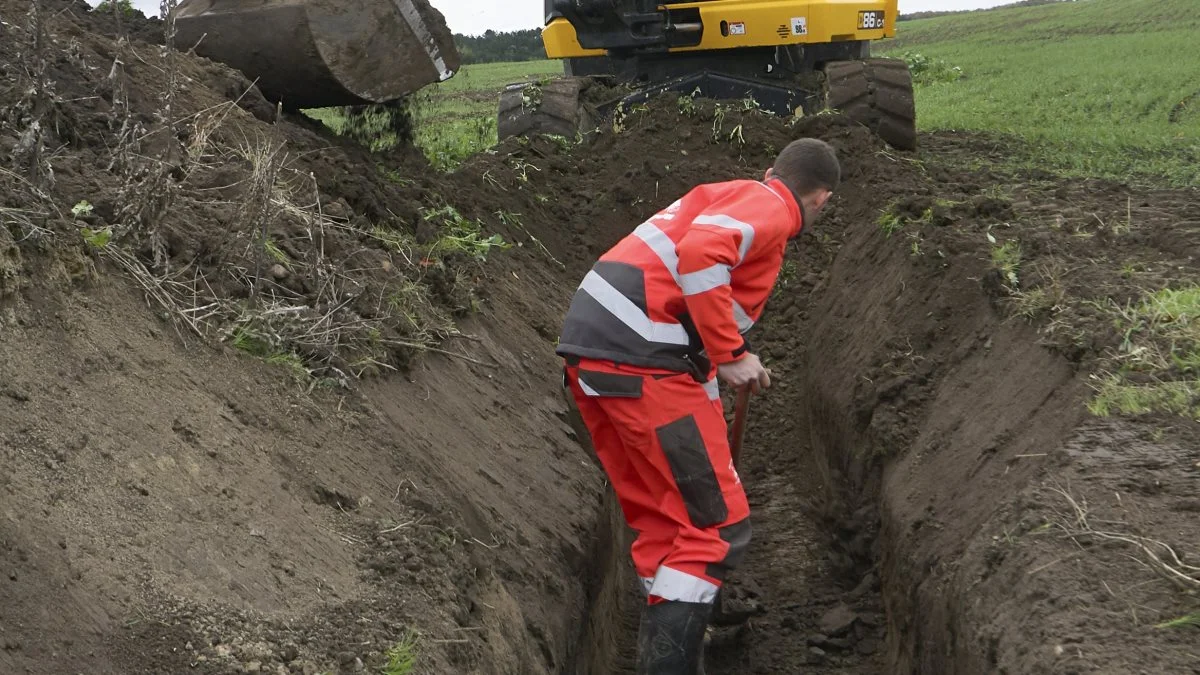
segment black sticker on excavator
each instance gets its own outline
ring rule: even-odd
[[[699,428],[694,418],[690,415],[656,429],[656,433],[688,512],[690,520],[696,527],[705,528],[723,522],[728,516],[728,509]]]

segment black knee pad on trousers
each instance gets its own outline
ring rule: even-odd
[[[746,518],[738,522],[719,529],[718,531],[722,539],[729,544],[729,548],[722,562],[710,564],[706,570],[707,574],[715,579],[724,580],[727,573],[740,565],[743,560],[751,539],[752,532],[750,519]]]

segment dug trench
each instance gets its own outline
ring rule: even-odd
[[[638,601],[625,550],[625,532],[560,394],[552,345],[573,287],[596,254],[699,181],[758,176],[779,148],[801,134],[825,138],[839,150],[847,178],[831,208],[795,245],[763,323],[750,338],[775,372],[777,386],[754,402],[742,475],[751,499],[756,538],[730,589],[736,601],[762,609],[744,625],[713,630],[708,666],[712,673],[1193,672],[1198,659],[1191,629],[1155,627],[1195,611],[1197,427],[1183,416],[1089,417],[1090,377],[1122,340],[1099,299],[1126,306],[1148,289],[1182,283],[1196,274],[1196,193],[963,170],[962,160],[997,150],[984,138],[926,136],[921,155],[891,152],[858,127],[831,115],[789,124],[743,107],[658,100],[579,146],[558,140],[510,141],[444,177],[408,149],[375,156],[299,116],[277,120],[243,77],[200,58],[176,55],[181,82],[172,198],[151,223],[131,185],[153,187],[155,164],[110,170],[124,109],[148,137],[135,154],[172,156],[170,144],[155,144],[163,53],[136,40],[126,48],[107,37],[110,26],[78,3],[56,2],[48,17],[51,97],[28,100],[25,87],[4,88],[0,155],[23,160],[4,180],[0,239],[0,671],[38,673],[399,672],[415,656],[414,673],[626,673]],[[1,1],[0,61],[16,80],[28,71],[27,3]],[[253,283],[254,254],[270,240],[281,271],[270,284]],[[41,105],[55,116],[42,158],[26,142]],[[288,150],[278,165],[246,149],[266,138]],[[193,336],[176,303],[201,296],[183,315],[210,317]],[[257,192],[263,160],[278,170],[275,191]],[[272,205],[277,218],[255,221],[254,201]],[[1021,265],[996,252],[1020,240]],[[334,322],[343,341],[313,343]],[[475,254],[437,252],[464,240]],[[511,248],[483,246],[497,233]]]
[[[1151,289],[1185,287],[1197,264],[1196,192],[1138,188],[1103,182],[963,169],[968,160],[997,150],[987,139],[930,134],[920,155],[896,154],[861,129],[834,117],[786,125],[763,116],[659,102],[566,160],[551,142],[503,150],[504,161],[535,162],[548,175],[566,177],[555,193],[574,195],[535,219],[551,228],[533,230],[568,267],[568,288],[592,258],[697,179],[755,178],[781,145],[796,136],[815,135],[835,145],[847,178],[829,210],[792,249],[767,315],[750,339],[773,370],[776,386],[754,403],[742,474],[751,501],[755,543],[729,587],[735,606],[761,609],[746,624],[712,630],[707,666],[711,673],[1195,672],[1196,646],[1171,620],[1191,615],[1195,606],[1197,431],[1192,412],[1119,417],[1093,415],[1094,385],[1123,341],[1112,308],[1135,307]],[[639,600],[624,556],[630,538],[610,504],[607,530],[620,536],[601,547],[606,573],[592,585],[587,646],[580,672],[625,672]],[[638,158],[613,169],[609,157]],[[516,182],[495,189],[521,192]]]

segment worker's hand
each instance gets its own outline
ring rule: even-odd
[[[770,388],[770,371],[763,366],[759,358],[753,354],[748,354],[736,361],[718,365],[718,377],[727,384],[737,389],[750,386],[752,392],[757,393],[762,389]]]

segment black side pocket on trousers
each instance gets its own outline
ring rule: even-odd
[[[631,375],[593,371],[586,370],[581,368],[578,372],[578,378],[582,389],[588,396],[627,398],[642,398],[643,378],[638,375]]]
[[[663,449],[691,520],[696,527],[705,528],[723,522],[728,516],[728,509],[706,449],[702,435],[694,418],[690,415],[656,429],[656,433]]]

